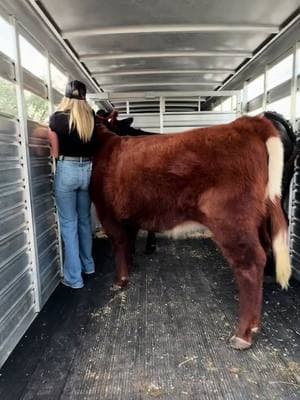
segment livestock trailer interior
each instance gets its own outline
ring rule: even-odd
[[[119,292],[110,291],[115,269],[113,252],[93,210],[94,254],[97,268],[95,279],[87,281],[83,290],[73,291],[60,285],[63,268],[63,248],[53,192],[54,162],[51,158],[48,140],[48,119],[61,100],[67,82],[76,78],[86,84],[89,101],[94,110],[118,111],[120,120],[132,117],[134,127],[165,135],[190,129],[228,123],[243,115],[255,116],[265,111],[278,111],[290,124],[296,137],[299,130],[300,110],[300,0],[228,1],[130,0],[0,0],[0,214],[0,398],[5,400],[30,399],[67,400],[204,399],[300,399],[300,222],[299,155],[295,159],[293,177],[284,207],[289,221],[289,249],[292,262],[293,276],[288,292],[281,291],[272,278],[265,277],[263,328],[254,346],[246,352],[236,352],[227,345],[234,326],[237,304],[232,272],[206,230],[174,241],[162,235],[157,238],[157,251],[150,255],[143,254],[145,234],[141,233],[137,240],[134,267],[129,287]]]

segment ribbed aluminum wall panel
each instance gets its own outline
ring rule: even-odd
[[[0,365],[3,363],[35,317],[35,310],[34,287],[32,269],[30,258],[30,246],[28,234],[28,220],[27,216],[20,139],[17,122],[13,120],[0,116],[0,242],[0,252],[1,256],[0,263]]]
[[[33,221],[37,243],[37,251],[41,292],[41,306],[45,303],[59,282],[60,274],[60,260],[56,218],[52,184],[52,172],[50,160],[50,154],[49,143],[47,139],[47,127],[31,121],[27,121],[28,131],[28,139],[30,160],[31,182],[32,205],[34,221]]]

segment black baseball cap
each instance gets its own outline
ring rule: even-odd
[[[67,83],[66,89],[65,92],[65,97],[81,100],[85,100],[86,98],[86,88],[85,84],[77,80],[75,80]]]

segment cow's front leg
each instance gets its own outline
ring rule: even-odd
[[[102,221],[105,232],[108,236],[112,244],[115,255],[116,269],[116,279],[114,289],[119,289],[126,286],[128,283],[129,277],[129,273],[132,261],[131,251],[134,234],[132,234],[130,230],[123,226],[123,224],[110,217],[107,215]]]
[[[137,236],[138,228],[132,227],[121,228],[117,232],[114,237],[111,238],[115,252],[117,276],[116,277],[115,289],[119,289],[124,287],[128,284],[129,278],[129,274],[132,268],[133,259],[132,254],[132,249]]]
[[[120,289],[128,285],[129,278],[129,273],[131,265],[130,266],[131,258],[131,252],[129,249],[128,242],[129,241],[125,238],[117,242],[113,242],[113,246],[115,251],[116,271],[116,276],[115,289]]]

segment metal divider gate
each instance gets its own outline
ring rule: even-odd
[[[165,133],[176,132],[191,129],[197,127],[202,127],[230,122],[239,116],[242,112],[241,91],[236,90],[230,91],[202,91],[180,92],[153,92],[111,93],[107,92],[99,93],[92,93],[88,94],[88,98],[93,101],[101,107],[104,101],[109,101],[114,104],[125,104],[125,107],[115,107],[120,110],[120,118],[133,117],[134,121],[133,125],[142,129],[159,133]],[[231,103],[231,107],[227,111],[201,110],[201,103],[206,102],[208,98],[220,99],[222,98],[235,99]],[[189,102],[192,100],[197,103],[198,110],[190,112],[183,111],[171,112],[167,110],[168,105],[167,101],[176,101],[180,96],[181,102]],[[136,112],[135,102],[146,104],[151,101],[157,103],[153,106],[149,106],[154,110],[158,112]],[[147,108],[143,105],[142,108]]]
[[[207,112],[203,111],[198,113],[192,112],[163,113],[160,117],[160,114],[140,113],[120,114],[120,119],[130,117],[134,117],[134,126],[150,131],[165,133],[172,133],[199,127],[203,127],[220,124],[227,123],[237,118],[237,113],[233,111],[231,112]]]

